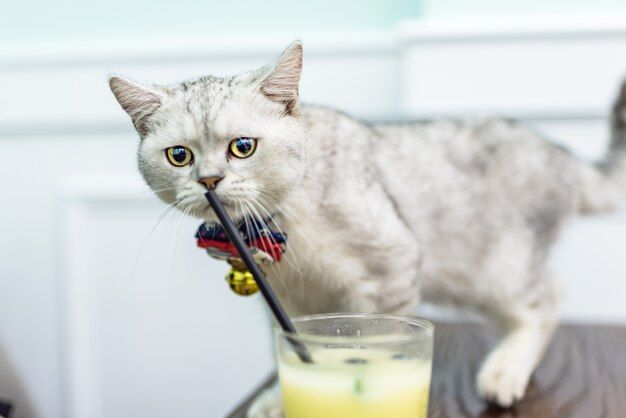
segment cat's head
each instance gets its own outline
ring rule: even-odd
[[[168,86],[141,85],[117,76],[109,78],[110,87],[122,108],[128,113],[140,137],[138,156],[139,169],[147,183],[160,198],[183,212],[211,221],[217,220],[204,197],[207,187],[213,187],[232,217],[240,220],[246,209],[258,217],[266,217],[284,197],[300,183],[303,177],[305,158],[304,130],[298,114],[298,87],[302,65],[302,45],[297,42],[289,46],[275,62],[257,71],[225,78],[209,76]]]

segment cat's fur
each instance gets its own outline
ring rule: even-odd
[[[216,221],[204,197],[205,187],[197,180],[209,176],[225,176],[215,189],[233,216],[239,219],[247,212],[263,217],[270,213],[276,214],[276,225],[290,234],[287,259],[269,268],[268,274],[274,288],[292,315],[337,311],[368,311],[413,314],[421,300],[476,309],[494,322],[503,333],[500,342],[486,358],[476,379],[480,396],[506,407],[522,397],[529,378],[551,338],[559,317],[559,287],[546,267],[546,257],[564,222],[581,213],[593,213],[614,208],[626,195],[626,88],[622,92],[613,116],[613,142],[605,160],[595,165],[584,163],[527,129],[502,120],[486,120],[472,123],[440,122],[388,125],[368,125],[332,109],[298,105],[298,85],[302,63],[302,44],[294,43],[272,65],[251,73],[223,78],[209,76],[169,86],[141,86],[121,77],[112,77],[109,84],[122,107],[129,113],[140,135],[139,167],[147,183],[165,201],[190,214],[211,221]],[[230,158],[226,150],[231,139],[242,136],[259,138],[257,151],[247,159]],[[180,168],[168,164],[163,149],[176,145],[188,146],[196,158],[192,165]]]

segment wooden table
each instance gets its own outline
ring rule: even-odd
[[[626,418],[626,327],[564,325],[560,327],[543,361],[533,376],[524,399],[512,408],[507,410],[487,405],[476,396],[474,382],[475,374],[482,358],[494,342],[485,328],[479,325],[438,324],[436,330],[435,354],[429,411],[429,418],[457,418],[468,417],[511,418],[515,417],[534,418],[550,417],[555,418]],[[241,404],[228,418],[243,418],[252,396]],[[276,378],[272,377],[260,387],[259,391],[273,382]]]

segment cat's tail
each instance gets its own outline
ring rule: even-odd
[[[626,80],[622,85],[620,92],[612,110],[611,121],[611,140],[609,148],[603,160],[593,165],[582,163],[581,173],[581,196],[580,213],[596,213],[611,210],[626,202]]]

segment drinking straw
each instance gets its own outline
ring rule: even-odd
[[[291,334],[296,334],[297,331],[275,294],[271,288],[259,267],[252,257],[248,249],[233,222],[213,189],[208,189],[205,195],[225,230],[230,240],[237,250],[243,261],[253,276],[261,292],[279,324],[284,331]],[[312,363],[313,361],[307,349],[298,341],[288,338],[301,360],[306,363]]]

